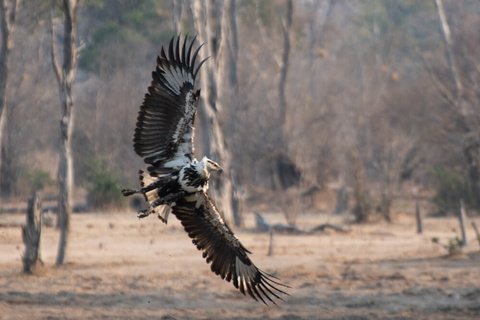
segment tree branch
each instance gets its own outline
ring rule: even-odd
[[[51,0],[50,20],[51,42],[51,58],[53,69],[59,83],[63,83],[64,79],[59,62],[55,43],[54,24],[53,20],[54,18],[55,0]]]

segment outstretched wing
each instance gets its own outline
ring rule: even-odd
[[[178,201],[172,209],[172,213],[180,220],[186,231],[198,249],[203,252],[203,257],[206,258],[207,263],[211,263],[211,269],[213,272],[229,282],[232,281],[235,287],[239,289],[243,294],[247,293],[256,300],[259,299],[266,304],[265,298],[274,303],[272,296],[281,300],[280,294],[288,294],[278,288],[278,286],[287,287],[278,282],[276,277],[267,274],[257,268],[249,258],[247,254],[250,253],[239,241],[238,239],[224,222],[215,206],[207,194],[199,191],[198,193],[185,197]]]
[[[162,46],[161,54],[157,59],[157,65],[156,70],[152,72],[152,81],[139,112],[134,137],[134,149],[137,154],[144,158],[145,163],[150,164],[149,171],[154,174],[161,174],[191,162],[193,158],[193,125],[201,90],[194,91],[195,79],[201,66],[206,60],[201,61],[195,69],[195,63],[201,46],[198,47],[192,55],[192,49],[195,37],[187,48],[187,38],[186,36],[180,51],[180,36],[175,42],[173,37],[169,44],[167,56]]]

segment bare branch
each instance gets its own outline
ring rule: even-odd
[[[451,32],[449,26],[444,9],[443,0],[435,0],[435,2],[438,12],[442,34],[445,46],[446,55],[451,74],[455,84],[456,88],[455,96],[457,103],[460,103],[461,96],[463,87],[462,84],[461,79],[458,74],[458,71],[454,55],[453,54],[452,47],[453,45],[451,37]]]
[[[55,41],[54,26],[54,21],[53,23],[54,18],[55,0],[51,0],[50,20],[51,42],[51,58],[53,69],[59,83],[63,83],[64,79],[58,59],[58,55],[57,53]]]
[[[432,82],[442,96],[448,104],[453,105],[455,104],[455,102],[452,98],[450,93],[448,92],[449,90],[441,83],[436,75],[434,75],[432,70],[425,58],[423,54],[418,51],[418,54],[421,59],[425,69],[427,73],[432,81]]]

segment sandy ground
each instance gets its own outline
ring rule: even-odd
[[[424,234],[416,235],[413,217],[401,216],[393,224],[350,225],[350,233],[327,232],[310,235],[290,235],[274,234],[274,256],[267,256],[270,235],[251,231],[254,216],[248,215],[246,229],[235,231],[243,244],[254,253],[251,257],[258,267],[278,277],[291,288],[287,297],[276,306],[266,306],[240,294],[232,285],[214,275],[172,215],[167,227],[154,217],[138,220],[134,213],[98,214],[74,214],[66,266],[58,268],[54,267],[59,232],[52,228],[44,228],[42,247],[44,267],[33,276],[22,274],[21,254],[24,250],[19,226],[0,227],[0,319],[351,319],[480,319],[480,249],[469,225],[469,244],[461,255],[449,256],[444,248],[431,242],[431,237],[437,237],[445,244],[457,234],[458,224],[455,219],[424,219]],[[333,216],[308,214],[299,217],[299,227],[307,229],[322,223],[343,223]],[[19,223],[24,221],[23,215],[0,215],[0,222]],[[281,215],[269,214],[265,217],[271,222],[282,222]]]

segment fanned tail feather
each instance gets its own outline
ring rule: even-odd
[[[168,216],[171,210],[171,205],[160,205],[153,208],[159,219],[166,224],[168,220]],[[147,186],[155,182],[159,178],[151,175],[149,173],[141,170],[139,172],[139,177],[140,183],[142,188]],[[157,189],[153,189],[153,190],[145,192],[144,196],[146,201],[148,202],[150,206],[157,200],[159,199]]]

